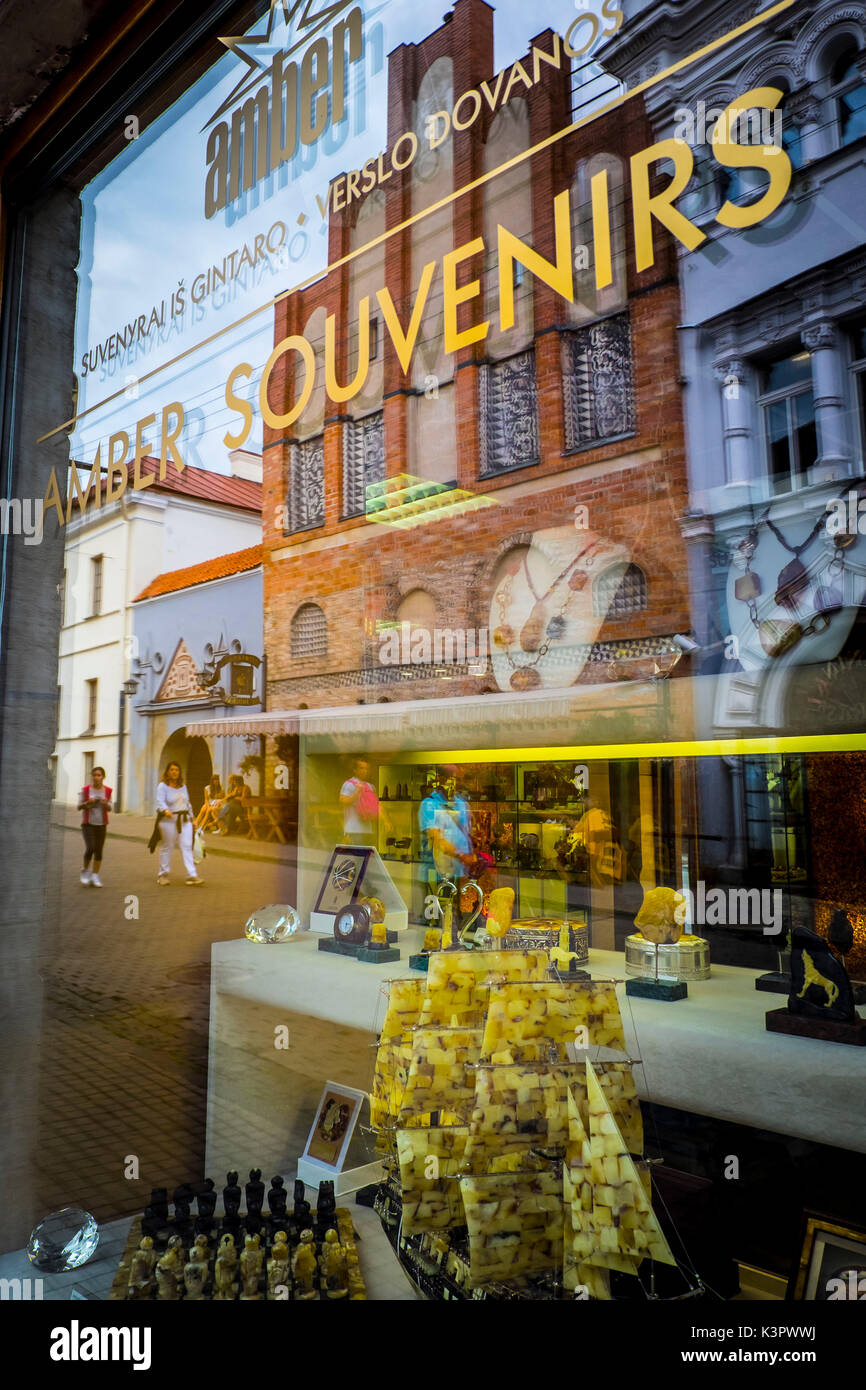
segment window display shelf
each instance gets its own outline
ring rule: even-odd
[[[224,1171],[244,1141],[272,1171],[288,1171],[306,1137],[310,1111],[328,1080],[370,1089],[375,1041],[384,1016],[383,981],[410,974],[407,957],[421,947],[423,931],[410,928],[398,941],[402,961],[378,967],[319,953],[316,938],[298,937],[286,946],[262,947],[242,939],[213,944],[206,1171]],[[767,1032],[764,1018],[775,999],[754,989],[758,970],[713,964],[710,980],[689,983],[689,999],[672,1004],[624,996],[624,984],[618,987],[630,1056],[641,1061],[634,1069],[639,1096],[654,1103],[815,1142],[865,1152],[866,1074],[860,1049]],[[593,976],[625,979],[622,953],[591,949],[588,969]],[[273,1048],[274,1027],[288,1022],[292,1046],[283,1052]]]

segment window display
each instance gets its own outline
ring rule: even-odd
[[[791,1268],[811,1302],[859,1299],[835,1255],[802,1254],[804,1212],[822,1213],[829,1233],[866,1228],[866,575],[864,171],[866,15],[828,0],[782,0],[758,10],[606,0],[456,0],[441,16],[404,0],[220,0],[198,11],[131,0],[111,15],[93,0],[93,20],[46,60],[21,31],[8,70],[58,76],[0,122],[2,536],[0,830],[7,936],[8,1110],[3,1161],[16,1189],[0,1210],[0,1286],[38,1268],[49,1300],[77,1294],[121,1304],[415,1299],[689,1305],[696,1325],[715,1302],[782,1296]],[[307,1200],[311,1162],[332,1163],[334,1186]]]

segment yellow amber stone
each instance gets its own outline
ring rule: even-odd
[[[646,891],[642,905],[634,921],[645,939],[655,944],[676,943],[683,933],[685,899],[682,894],[669,887],[657,887]]]

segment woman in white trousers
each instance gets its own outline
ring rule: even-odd
[[[199,877],[193,855],[193,810],[180,766],[173,761],[166,768],[157,790],[157,810],[160,816],[159,824],[161,837],[159,853],[159,872],[157,883],[162,886],[169,882],[172,852],[179,845],[186,875],[186,885],[197,886],[203,882]]]

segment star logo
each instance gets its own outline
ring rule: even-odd
[[[288,57],[304,46],[337,18],[343,12],[356,4],[358,0],[332,0],[317,7],[314,0],[271,0],[264,33],[235,36],[220,36],[218,40],[247,65],[247,69],[229,95],[202,129],[207,129],[258,83],[267,72],[276,53],[282,52]],[[279,41],[272,37],[276,26]],[[277,11],[281,12],[281,20],[277,20]]]

